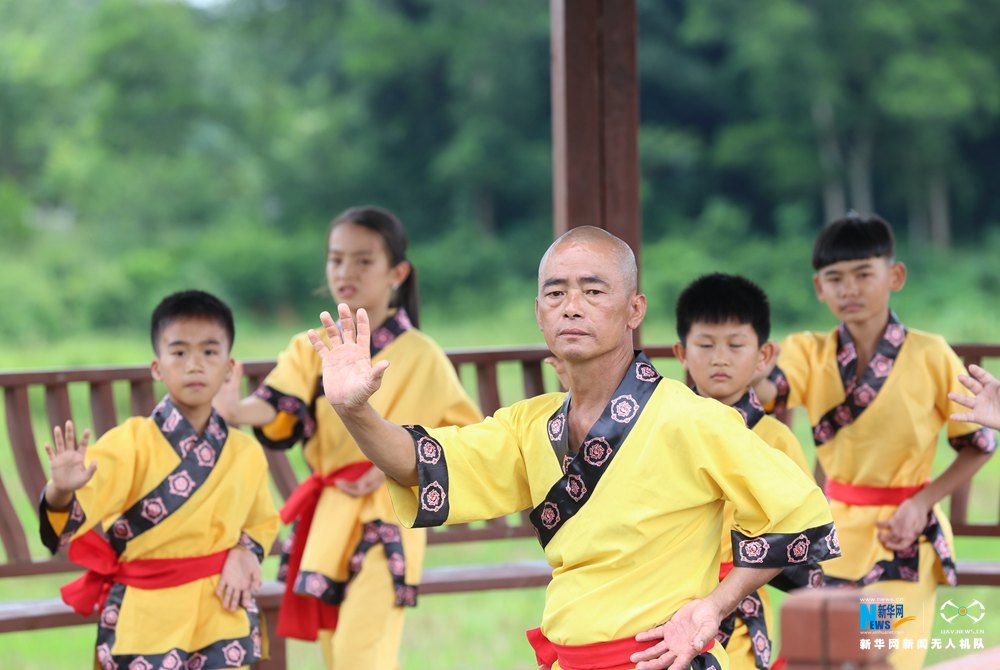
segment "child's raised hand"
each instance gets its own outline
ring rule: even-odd
[[[90,429],[85,429],[78,444],[72,420],[65,423],[65,433],[58,425],[53,428],[54,447],[45,443],[45,450],[49,458],[52,483],[45,493],[51,506],[57,509],[65,507],[69,503],[72,493],[86,484],[96,473],[97,465],[94,461],[89,466],[85,466],[85,456],[90,437]]]
[[[878,538],[887,549],[894,551],[901,551],[913,545],[927,524],[930,508],[915,498],[911,498],[904,501],[897,509],[891,518],[885,521],[876,521],[876,525],[879,529]]]
[[[241,400],[241,382],[243,375],[243,367],[241,362],[235,360],[231,373],[214,397],[212,403],[214,408],[228,424],[232,424],[238,406]]]
[[[949,393],[949,398],[972,411],[969,412],[955,413],[950,416],[951,420],[978,423],[987,427],[1000,430],[1000,381],[980,366],[974,364],[969,366],[969,375],[959,375],[959,381],[975,395],[970,396],[956,393]]]
[[[247,609],[252,603],[252,595],[261,587],[261,573],[260,564],[256,555],[241,545],[238,545],[229,550],[220,577],[216,592],[226,610],[234,612],[241,606]]]

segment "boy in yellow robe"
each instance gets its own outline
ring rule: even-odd
[[[382,361],[372,364],[369,353],[370,325],[363,309],[354,317],[346,304],[339,305],[340,329],[327,312],[321,315],[328,342],[312,330],[309,339],[322,358],[324,394],[368,457],[387,474],[396,511],[406,525],[424,526],[489,518],[532,507],[531,520],[553,571],[541,627],[528,635],[541,666],[567,670],[692,668],[726,670],[727,654],[713,642],[721,620],[747,595],[788,566],[836,556],[840,549],[822,492],[786,457],[764,444],[732,409],[696,395],[681,383],[664,379],[642,354],[632,350],[632,333],[645,315],[645,297],[637,291],[635,257],[624,242],[601,229],[582,227],[571,230],[552,245],[540,264],[536,317],[552,352],[565,363],[570,392],[548,394],[520,402],[473,426],[433,429],[396,425],[381,418],[368,401],[379,387],[389,365]],[[724,580],[718,581],[720,537],[726,500],[734,503],[733,541],[736,566]]]
[[[766,295],[757,285],[742,277],[716,273],[700,277],[686,287],[677,300],[675,314],[679,342],[674,345],[674,353],[692,379],[695,391],[700,395],[714,399],[737,410],[751,429],[769,445],[789,457],[807,477],[811,476],[799,442],[787,426],[773,417],[766,415],[751,386],[754,378],[773,366],[775,347],[768,340],[770,333],[769,305]],[[762,588],[744,598],[734,612],[723,621],[717,638],[726,649],[732,670],[769,669],[774,662],[769,632],[773,629],[768,593]],[[822,570],[813,564],[802,564],[794,573],[786,574],[775,585],[784,589],[822,584]],[[721,549],[722,555],[721,579],[733,568],[733,555],[730,534],[734,519],[732,503],[726,502]]]
[[[843,545],[843,557],[824,565],[828,582],[857,584],[902,601],[904,614],[911,612],[918,618],[898,630],[897,636],[928,639],[935,609],[937,583],[956,584],[954,552],[949,523],[936,503],[972,477],[997,447],[994,433],[948,417],[956,408],[949,400],[949,394],[963,391],[957,377],[965,372],[961,362],[942,337],[905,327],[889,308],[890,295],[904,288],[907,268],[895,259],[892,228],[878,216],[865,218],[852,214],[827,226],[817,239],[813,249],[814,287],[819,298],[841,322],[833,331],[792,334],[783,342],[776,370],[756,387],[763,402],[781,407],[805,406],[812,427],[817,456],[826,476],[825,488]],[[934,480],[929,480],[939,433],[945,426],[950,444],[958,452],[952,464]],[[896,649],[889,658],[895,668],[919,668],[927,651],[916,644],[913,649]]]
[[[165,383],[168,393],[148,418],[132,417],[87,448],[89,430],[77,444],[73,422],[54,429],[54,446],[46,445],[52,474],[40,500],[40,529],[42,540],[52,551],[69,542],[69,558],[89,569],[85,575],[62,589],[64,600],[82,614],[100,613],[95,664],[102,669],[193,668],[200,669],[246,667],[263,657],[260,617],[251,593],[260,585],[260,564],[277,534],[279,520],[269,491],[266,459],[257,441],[245,433],[229,429],[212,407],[212,398],[232,370],[233,319],[229,308],[215,297],[201,291],[186,291],[166,297],[153,313],[151,339],[156,356],[151,365],[152,377]]]

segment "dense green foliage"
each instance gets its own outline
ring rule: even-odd
[[[217,291],[235,304],[242,318],[300,320],[321,305],[323,234],[330,217],[350,204],[378,203],[398,211],[412,232],[425,301],[431,313],[487,317],[502,304],[529,294],[534,265],[551,236],[548,8],[542,1],[468,2],[453,0],[250,0],[190,3],[161,0],[53,0],[42,4],[0,0],[0,289],[5,297],[0,337],[26,342],[64,334],[68,322],[76,329],[141,330],[151,306],[168,290],[195,285]],[[991,188],[1000,176],[1000,41],[1000,3],[863,0],[640,0],[641,136],[644,284],[662,313],[684,283],[703,271],[726,269],[755,276],[771,294],[779,328],[814,323],[822,314],[808,292],[808,243],[824,221],[850,207],[880,211],[896,224],[912,274],[904,300],[913,311],[949,320],[956,338],[989,337],[989,324],[954,320],[973,301],[995,296],[1000,206]]]

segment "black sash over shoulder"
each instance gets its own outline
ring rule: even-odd
[[[568,394],[562,406],[552,415],[547,424],[548,437],[556,456],[561,463],[564,474],[550,489],[544,501],[531,512],[530,517],[542,546],[546,546],[562,525],[580,510],[587,501],[619,451],[662,378],[644,354],[639,351],[600,417],[595,423],[574,455],[569,452],[567,424],[572,397]]]

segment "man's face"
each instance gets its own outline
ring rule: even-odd
[[[570,241],[553,248],[539,270],[539,293],[536,299],[536,319],[550,349],[559,358],[568,362],[587,361],[622,346],[633,330],[641,323],[645,310],[645,297],[635,293],[624,275],[616,250],[611,242],[595,241]]]
[[[732,405],[742,397],[756,374],[763,370],[767,357],[764,349],[758,345],[757,334],[751,324],[730,321],[719,324],[700,322],[693,323],[686,339],[686,345],[677,344],[675,352],[694,382],[701,395],[714,398],[728,405]]]
[[[903,265],[881,257],[837,262],[820,269],[814,274],[814,285],[818,299],[826,304],[835,317],[849,324],[862,324],[874,319],[883,319],[887,312],[890,294],[901,289],[905,281],[906,272]]]
[[[213,397],[231,373],[233,364],[229,354],[229,343],[225,328],[216,321],[201,319],[177,319],[162,329],[157,345],[157,353],[151,367],[154,378],[163,381],[173,402],[182,411],[201,408],[211,404]]]

